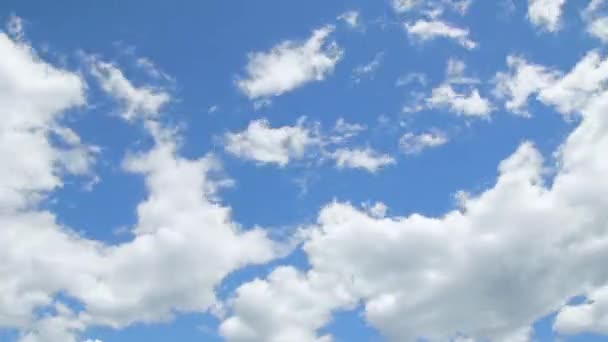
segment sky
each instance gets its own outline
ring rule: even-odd
[[[0,342],[224,341],[228,342],[473,341],[608,341],[608,166],[608,55],[608,0],[479,0],[199,1],[57,1],[3,0],[0,4]]]

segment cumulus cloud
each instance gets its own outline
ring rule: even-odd
[[[469,30],[457,27],[437,19],[429,20],[422,19],[412,23],[406,23],[404,26],[409,35],[412,39],[424,42],[440,38],[445,38],[454,40],[465,48],[470,50],[477,47],[477,43],[469,38]]]
[[[2,166],[0,170],[0,212],[28,207],[37,202],[43,192],[52,190],[62,185],[61,175],[65,172],[71,172],[79,174],[87,173],[92,164],[93,156],[74,133],[69,137],[64,133],[70,130],[61,124],[61,120],[66,110],[82,107],[85,103],[84,90],[85,84],[77,75],[52,66],[40,60],[25,43],[14,41],[5,34],[0,32],[0,52],[3,57],[0,63],[0,104],[2,115],[0,122],[0,158]],[[57,132],[65,132],[58,137],[64,140],[67,146],[61,148],[48,140]]]
[[[418,134],[410,132],[406,133],[400,138],[399,142],[399,146],[401,151],[406,154],[416,154],[420,153],[425,150],[431,148],[435,148],[443,145],[448,143],[449,139],[445,133],[441,131],[436,130]]]
[[[147,196],[137,207],[137,222],[131,229],[133,239],[115,246],[85,238],[59,223],[55,215],[41,207],[43,197],[61,186],[65,168],[64,150],[53,145],[51,134],[56,134],[72,145],[83,144],[74,132],[62,126],[60,121],[65,112],[84,105],[84,83],[79,74],[58,68],[39,59],[31,47],[14,41],[0,32],[0,50],[3,57],[0,61],[0,109],[3,119],[0,123],[0,224],[0,258],[3,263],[0,269],[0,326],[21,330],[21,342],[72,342],[90,326],[124,327],[137,322],[156,322],[171,319],[177,312],[203,312],[216,303],[214,289],[226,275],[243,266],[254,263],[265,263],[281,254],[284,248],[268,238],[266,232],[258,228],[245,231],[230,218],[230,209],[219,204],[214,200],[217,189],[226,182],[213,176],[219,165],[217,160],[209,156],[193,159],[182,158],[177,151],[179,139],[175,132],[150,119],[142,120],[155,142],[151,150],[131,152],[124,160],[124,170],[141,176],[145,181]],[[82,305],[80,310],[69,309],[62,299],[66,297]],[[109,67],[105,71],[118,75]]]
[[[290,160],[303,158],[307,149],[319,142],[314,132],[304,126],[304,119],[300,119],[297,125],[272,128],[267,120],[262,119],[252,121],[244,131],[235,133],[227,133],[225,136],[225,147],[228,152],[238,157],[256,161],[262,163],[273,163],[283,166],[287,165]]]
[[[128,120],[133,120],[137,118],[150,118],[158,115],[163,107],[169,102],[170,98],[168,93],[156,87],[148,86],[136,87],[124,76],[123,72],[114,65],[110,63],[99,61],[93,58],[90,70],[92,74],[96,77],[104,91],[122,103],[122,116]],[[147,68],[152,67],[148,63]]]
[[[457,92],[450,84],[445,84],[433,89],[431,97],[426,100],[430,107],[447,107],[452,111],[462,115],[476,117],[486,117],[491,112],[492,108],[490,102],[486,99],[481,97],[478,90],[474,89],[468,94],[464,94]]]
[[[335,161],[338,168],[357,168],[366,170],[373,173],[376,172],[382,168],[389,165],[395,164],[395,159],[389,155],[379,153],[370,148],[360,149],[340,148],[330,154]]]
[[[238,88],[251,99],[275,96],[283,94],[311,82],[322,81],[331,73],[342,56],[343,52],[336,43],[328,40],[330,35],[334,30],[334,26],[326,26],[314,31],[311,37],[305,41],[285,41],[273,47],[270,51],[249,53],[248,63],[245,69],[245,76],[237,80]]]
[[[510,111],[519,115],[526,116],[530,116],[527,107],[529,97],[552,84],[559,76],[559,74],[543,66],[531,64],[521,57],[513,56],[507,56],[507,64],[509,68],[509,72],[499,72],[495,77],[496,87],[494,93],[498,98],[505,99],[505,108]]]
[[[562,15],[563,7],[566,1],[567,0],[528,0],[528,18],[533,24],[549,32],[554,32],[558,30],[560,25],[560,20]]]
[[[555,175],[549,183],[545,179],[547,163],[532,143],[524,141],[514,153],[499,164],[497,182],[482,193],[463,197],[460,210],[450,211],[437,218],[414,213],[405,217],[376,217],[347,203],[332,202],[320,211],[317,223],[305,230],[308,237],[303,246],[310,264],[308,271],[278,270],[267,279],[245,284],[237,291],[230,314],[223,323],[239,321],[250,336],[259,336],[270,331],[276,337],[292,332],[293,324],[286,324],[275,318],[289,312],[289,322],[307,322],[297,327],[309,332],[297,331],[307,341],[327,340],[331,337],[316,333],[327,324],[332,312],[352,309],[354,303],[362,303],[365,320],[391,341],[408,341],[424,338],[434,341],[468,340],[526,341],[531,339],[531,324],[541,317],[560,309],[570,298],[583,294],[589,301],[579,306],[567,306],[560,310],[555,329],[566,334],[587,331],[604,332],[607,314],[604,308],[608,275],[602,262],[608,255],[608,202],[606,198],[608,163],[597,155],[608,149],[608,90],[604,84],[596,83],[597,88],[587,89],[595,94],[577,108],[583,120],[558,149]],[[271,298],[257,303],[258,293],[245,291],[253,286],[282,291],[276,302]],[[225,334],[229,341],[240,341],[233,335]],[[281,271],[289,274],[282,286]],[[289,282],[299,278],[297,288]],[[299,311],[305,300],[306,311]],[[577,72],[575,67],[565,78]]]
[[[506,61],[511,70],[507,73],[501,72],[496,75],[497,85],[496,92],[499,96],[508,99],[505,103],[506,108],[515,112],[527,115],[526,107],[528,98],[534,95],[538,100],[547,105],[552,105],[561,113],[565,115],[571,114],[583,106],[602,89],[608,80],[608,59],[602,57],[598,51],[593,50],[586,54],[568,74],[564,75],[558,71],[530,63],[521,58],[510,56]]]
[[[465,64],[461,61],[452,59],[448,61],[446,72],[446,78],[443,83],[433,89],[430,96],[425,100],[428,107],[433,108],[446,108],[452,112],[462,115],[472,117],[487,117],[493,109],[493,107],[489,100],[481,96],[478,89],[473,86],[479,80],[464,76]],[[465,87],[464,91],[458,91],[455,87]]]

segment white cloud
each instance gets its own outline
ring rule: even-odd
[[[583,107],[601,90],[608,80],[608,59],[602,59],[598,52],[594,50],[586,54],[568,74],[564,75],[557,71],[541,66],[532,64],[521,58],[509,56],[507,62],[511,73],[498,73],[496,77],[497,83],[496,94],[507,99],[504,107],[515,112],[527,115],[526,107],[528,98],[535,95],[538,100],[547,105],[552,105],[561,113],[565,115],[571,114],[579,108]]]
[[[405,28],[411,38],[422,42],[432,40],[439,38],[445,38],[454,40],[467,49],[475,49],[478,44],[469,38],[469,30],[453,26],[437,19],[431,20],[426,20],[422,19],[412,23],[408,23],[404,25]]]
[[[349,141],[368,128],[359,124],[350,123],[341,118],[337,120],[335,126],[328,132],[321,132],[318,122],[305,127],[305,118],[300,118],[297,124],[293,126],[285,126],[273,128],[268,121],[263,119],[251,121],[248,127],[244,131],[227,133],[224,138],[225,147],[226,151],[235,156],[260,163],[276,164],[282,167],[295,160],[303,160],[312,164],[324,163],[326,157],[335,161],[337,168],[353,168],[365,170],[373,173],[388,165],[394,164],[395,160],[391,157],[368,148],[347,147]]]
[[[333,71],[335,66],[342,57],[343,52],[334,42],[328,42],[328,38],[335,28],[331,26],[326,26],[314,31],[312,35],[308,40],[303,42],[293,41],[284,41],[267,52],[257,52],[249,54],[245,77],[237,80],[237,84],[241,91],[252,99],[263,97],[277,96],[295,89],[308,83],[325,79]]]
[[[76,75],[45,63],[33,54],[29,46],[12,40],[5,33],[0,33],[0,53],[3,57],[0,62],[0,109],[2,116],[0,123],[0,206],[0,212],[28,207],[37,202],[43,192],[52,190],[62,185],[61,176],[63,172],[78,171],[85,174],[91,165],[92,158],[78,141],[77,147],[68,142],[67,148],[61,148],[49,142],[49,136],[59,130],[68,130],[60,124],[66,110],[84,106],[84,82]]]
[[[420,1],[418,0],[392,0],[392,6],[394,10],[398,13],[402,13],[412,9],[418,5]]]
[[[273,163],[283,166],[287,165],[291,160],[303,158],[307,149],[313,145],[319,143],[313,132],[304,126],[304,120],[302,117],[296,126],[285,126],[276,128],[272,128],[267,120],[261,119],[250,122],[249,126],[244,131],[236,133],[227,133],[225,136],[225,147],[228,152],[236,156],[262,163]]]
[[[134,120],[137,118],[151,118],[157,116],[163,107],[169,102],[170,98],[169,94],[162,90],[151,86],[135,87],[124,75],[122,71],[112,64],[100,61],[93,58],[90,67],[91,73],[96,77],[104,91],[123,104],[122,115],[126,120]]]
[[[380,52],[375,55],[373,59],[367,63],[357,66],[353,71],[353,79],[356,83],[360,83],[363,78],[373,78],[378,69],[381,67],[384,57],[384,52]]]
[[[603,261],[608,257],[608,181],[604,175],[608,172],[608,161],[597,157],[608,149],[608,92],[604,84],[595,83],[598,89],[587,89],[595,94],[578,109],[583,120],[558,149],[554,178],[546,183],[546,162],[531,142],[525,142],[510,156],[499,164],[496,184],[479,194],[462,197],[461,209],[450,211],[436,218],[414,213],[406,217],[376,217],[347,203],[331,203],[321,210],[317,224],[303,231],[308,237],[303,246],[310,264],[309,269],[284,280],[277,276],[243,285],[241,289],[260,284],[272,289],[281,289],[281,295],[256,302],[259,293],[239,290],[232,310],[225,322],[242,320],[250,337],[271,331],[273,337],[292,332],[292,325],[274,318],[289,314],[288,322],[308,322],[297,326],[309,332],[298,331],[312,341],[331,337],[316,335],[328,322],[333,311],[352,309],[353,303],[362,303],[366,321],[392,341],[410,341],[422,337],[432,341],[461,340],[527,341],[531,339],[532,323],[560,308],[570,298],[584,293],[590,300],[588,304],[563,308],[558,316],[555,329],[567,334],[588,331],[604,331],[608,315],[604,309],[608,274]],[[315,291],[300,291],[301,287]]]
[[[354,168],[363,169],[373,173],[378,171],[382,168],[396,163],[395,159],[389,155],[380,153],[370,148],[358,149],[340,148],[330,154],[335,161],[338,168]]]
[[[445,144],[449,141],[445,133],[441,131],[431,131],[418,134],[410,132],[406,133],[400,138],[399,142],[399,146],[401,151],[406,154],[416,154],[420,153],[425,150],[431,148],[435,148],[441,146]]]
[[[393,9],[396,13],[401,14],[409,12],[413,12],[413,10],[418,10],[428,16],[435,18],[441,15],[447,10],[451,10],[461,15],[465,15],[473,2],[472,0],[423,0],[425,1],[417,0],[392,0],[391,4]]]
[[[562,15],[563,7],[566,1],[567,0],[528,0],[528,17],[533,24],[542,28],[550,32],[554,32],[559,29],[560,19]]]
[[[0,89],[0,109],[3,119],[0,123],[0,216],[0,326],[20,330],[22,342],[73,342],[89,326],[125,327],[136,322],[156,322],[171,319],[177,312],[204,312],[216,303],[214,289],[226,275],[243,266],[254,263],[265,263],[281,254],[283,248],[270,240],[262,229],[257,228],[245,231],[230,218],[230,209],[215,202],[216,189],[226,183],[212,176],[219,166],[213,157],[186,159],[178,155],[176,134],[152,121],[146,121],[146,126],[156,142],[150,150],[130,154],[124,161],[125,170],[143,176],[148,196],[137,206],[137,222],[131,230],[134,239],[121,244],[110,245],[87,239],[60,224],[53,214],[43,209],[41,199],[62,185],[63,170],[82,172],[82,165],[70,169],[63,159],[64,151],[51,143],[51,134],[55,134],[71,146],[81,146],[80,138],[72,131],[59,124],[64,112],[84,105],[84,83],[78,74],[53,66],[38,59],[30,46],[16,43],[0,32]],[[73,313],[56,295],[60,294],[82,304],[83,309]]]
[[[522,116],[530,116],[527,107],[529,97],[544,88],[555,82],[559,75],[543,66],[530,64],[523,58],[515,56],[507,56],[507,64],[510,69],[508,73],[502,72],[497,73],[495,77],[496,86],[495,91],[495,95],[502,99],[506,99],[505,106],[506,109]]]
[[[474,89],[468,94],[457,93],[451,85],[445,84],[433,89],[431,97],[427,99],[428,105],[433,108],[442,107],[447,107],[451,111],[455,112],[462,115],[474,117],[486,117],[492,110],[492,106],[488,100],[480,96],[478,89]]]
[[[353,10],[343,13],[336,19],[341,20],[352,28],[356,28],[360,26],[360,13],[357,11]]]
[[[464,76],[464,72],[466,67],[462,61],[450,59],[447,64],[446,73],[446,80],[437,87],[433,89],[431,95],[426,100],[426,105],[431,108],[445,108],[460,115],[472,117],[487,117],[493,109],[493,107],[489,100],[481,96],[478,89],[471,86],[479,82],[477,79]],[[456,91],[455,86],[464,86],[469,89],[465,92]]]
[[[604,335],[608,334],[608,286],[604,286],[590,292],[587,296],[585,303],[577,305],[568,305],[560,310],[555,320],[554,329],[558,332],[563,334],[574,335],[585,333],[591,333]]]

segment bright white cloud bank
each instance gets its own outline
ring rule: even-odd
[[[583,120],[559,149],[555,177],[551,183],[544,180],[546,162],[531,142],[526,142],[499,165],[496,185],[479,194],[463,196],[462,208],[436,218],[415,214],[405,217],[376,217],[347,203],[331,203],[321,210],[317,224],[305,229],[309,237],[303,247],[311,264],[310,271],[299,271],[287,266],[276,270],[266,279],[260,279],[242,286],[235,295],[231,315],[222,323],[221,332],[230,341],[281,341],[288,337],[302,341],[328,341],[330,336],[320,336],[315,332],[329,322],[331,311],[352,308],[362,301],[366,320],[392,341],[410,341],[420,337],[441,341],[460,338],[491,339],[499,341],[529,341],[532,322],[559,309],[555,330],[565,334],[586,331],[605,332],[607,298],[604,287],[608,282],[608,274],[603,262],[608,256],[607,174],[608,164],[601,156],[608,148],[608,91],[598,74],[592,81],[581,76],[581,70],[597,70],[605,63],[593,51],[548,89],[564,91],[556,99],[546,94],[547,102],[560,111],[571,109],[565,104],[575,104]],[[563,306],[570,298],[581,294],[589,296],[589,302],[580,306]]]
[[[342,56],[342,50],[334,43],[327,40],[335,28],[327,26],[314,31],[311,37],[304,42],[292,41],[285,41],[274,47],[270,51],[252,53],[248,56],[249,60],[245,71],[246,75],[236,82],[242,92],[252,99],[281,95],[313,81],[321,81],[331,73]]]

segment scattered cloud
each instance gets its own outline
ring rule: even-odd
[[[360,149],[340,148],[330,154],[335,161],[338,168],[354,168],[363,169],[368,171],[374,173],[386,166],[391,165],[396,163],[395,159],[389,155],[379,153],[370,148]]]
[[[410,132],[406,133],[400,138],[399,142],[399,146],[401,151],[406,154],[418,154],[427,149],[431,148],[435,148],[446,144],[449,140],[447,136],[444,132],[437,130],[417,134]]]
[[[237,80],[238,88],[251,99],[255,99],[280,95],[293,90],[308,83],[322,80],[333,71],[335,66],[342,57],[343,52],[336,43],[328,41],[328,37],[334,30],[334,26],[326,26],[314,31],[311,37],[304,42],[290,41],[283,42],[266,52],[256,52],[249,54],[244,77]]]
[[[359,83],[365,78],[373,78],[378,69],[381,67],[384,57],[384,52],[380,52],[375,55],[373,59],[367,63],[357,66],[353,71],[353,79],[355,83]]]
[[[0,103],[4,120],[0,121],[0,217],[0,257],[3,261],[0,279],[11,279],[0,283],[0,326],[18,328],[22,341],[76,342],[87,327],[98,326],[121,328],[139,322],[164,322],[179,312],[203,312],[216,303],[214,289],[226,275],[245,265],[266,262],[278,256],[282,247],[270,240],[261,228],[244,231],[230,219],[229,209],[218,204],[214,199],[215,190],[227,183],[213,176],[220,164],[211,156],[191,160],[178,156],[176,132],[149,118],[144,123],[155,142],[150,150],[131,153],[124,160],[125,170],[143,177],[148,196],[137,206],[137,223],[131,228],[133,239],[122,244],[110,245],[85,238],[59,223],[57,217],[42,205],[45,195],[61,187],[66,171],[82,172],[82,165],[64,165],[66,148],[56,146],[51,135],[55,134],[71,147],[83,145],[75,132],[61,125],[65,112],[85,105],[85,82],[78,73],[58,68],[39,59],[31,47],[12,40],[0,32],[0,50],[3,57],[0,61]],[[61,298],[60,294],[82,304],[83,309],[74,312]],[[103,64],[102,71],[117,75],[116,70]],[[175,281],[165,282],[177,273],[181,275]]]
[[[439,20],[426,20],[422,19],[412,23],[406,23],[404,26],[408,34],[412,39],[423,42],[433,40],[439,38],[445,38],[454,40],[465,48],[470,50],[477,47],[477,43],[469,38],[469,31],[466,29],[460,28]]]
[[[497,85],[495,92],[498,96],[506,99],[505,107],[517,113],[528,115],[526,108],[529,97],[534,96],[542,103],[553,106],[561,113],[565,115],[570,115],[590,101],[592,97],[597,96],[597,89],[602,89],[601,87],[608,82],[608,59],[602,58],[598,51],[593,50],[586,54],[569,73],[565,74],[540,65],[532,64],[522,58],[511,56],[507,58],[507,64],[510,69],[509,73],[501,72],[496,75]]]
[[[161,89],[150,86],[137,87],[133,85],[115,65],[92,58],[90,65],[90,72],[98,81],[103,90],[122,104],[122,116],[128,120],[134,120],[140,118],[151,118],[159,115],[162,108],[169,102],[171,98],[169,94]]]
[[[252,121],[244,131],[236,133],[227,133],[225,136],[225,147],[227,151],[235,156],[256,161],[260,163],[272,163],[282,166],[286,166],[290,160],[303,158],[307,149],[318,143],[315,133],[308,128],[304,126],[304,118],[301,118],[296,126],[286,126],[275,128],[271,127],[268,121],[263,119]]]
[[[336,18],[342,21],[352,28],[356,28],[360,27],[360,15],[359,11],[352,10],[345,12]]]
[[[221,326],[236,321],[248,336],[288,336],[295,331],[306,341],[330,340],[330,336],[316,334],[330,321],[332,312],[351,309],[360,302],[366,321],[387,339],[393,341],[470,339],[475,340],[523,341],[531,339],[533,321],[561,307],[554,329],[565,334],[590,331],[605,332],[605,286],[608,282],[608,275],[602,262],[607,256],[608,242],[605,238],[608,183],[603,175],[608,171],[608,162],[596,156],[608,148],[607,126],[608,92],[603,84],[591,92],[597,93],[579,109],[583,120],[558,150],[555,176],[550,184],[544,181],[545,161],[532,143],[525,142],[499,165],[496,183],[478,195],[462,197],[461,207],[438,217],[430,217],[415,213],[405,217],[377,217],[348,203],[332,202],[321,210],[316,223],[305,230],[308,237],[303,247],[311,266],[307,271],[279,268],[267,278],[242,285],[233,301],[234,309]],[[562,306],[568,299],[581,294],[588,298],[588,303]],[[308,322],[294,327],[280,319],[285,312],[290,314],[288,322]],[[253,286],[267,290],[264,298],[257,292],[245,291]],[[237,335],[225,335],[229,341],[248,341]],[[281,295],[274,296],[274,289],[282,289]]]
[[[461,115],[472,117],[487,117],[493,109],[493,107],[489,100],[481,96],[478,89],[473,86],[480,81],[476,79],[464,75],[466,65],[460,60],[450,59],[447,64],[445,81],[437,87],[432,90],[430,97],[426,98],[426,105],[430,108],[447,108],[451,111]],[[466,92],[457,91],[455,87],[463,87],[467,88]]]
[[[350,123],[342,118],[338,119],[332,129],[324,133],[318,123],[305,125],[305,118],[300,118],[296,125],[273,128],[267,120],[253,120],[244,131],[233,133],[227,133],[224,138],[225,150],[234,156],[264,164],[274,164],[283,167],[296,160],[301,160],[312,164],[323,162],[327,158],[335,161],[337,167],[341,169],[348,168],[365,170],[373,173],[388,165],[394,164],[396,161],[389,155],[380,153],[368,147],[362,148],[351,146],[350,141],[368,128],[363,125]]]

